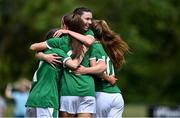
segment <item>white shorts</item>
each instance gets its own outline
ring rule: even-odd
[[[60,99],[60,111],[67,112],[70,114],[86,113],[90,113],[94,114],[96,111],[96,106],[95,97],[89,96],[82,97],[78,96],[61,96]]]
[[[122,118],[122,114],[124,109],[124,101],[122,95],[119,93],[110,93],[100,92],[96,92],[96,115],[94,116],[99,117],[109,117],[118,118]]]
[[[29,117],[44,118],[56,118],[54,117],[58,118],[58,110],[56,110],[53,108],[37,108],[27,107],[26,110],[26,115],[24,116]]]

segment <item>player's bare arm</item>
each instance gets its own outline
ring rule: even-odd
[[[45,40],[44,42],[36,43],[32,44],[30,47],[31,50],[36,51],[41,51],[47,49],[47,46]]]
[[[99,61],[96,65],[96,66],[87,67],[81,66],[73,72],[76,72],[74,73],[83,74],[98,74],[103,73],[106,69],[106,65],[104,61]]]
[[[83,45],[83,50],[79,58],[71,59],[67,60],[65,63],[65,65],[74,70],[75,68],[76,70],[79,66],[84,57],[84,56],[88,49],[87,47]]]
[[[85,44],[86,46],[90,46],[95,40],[95,38],[93,36],[89,35],[83,35],[79,33],[69,30],[63,29],[59,29],[61,30],[56,31],[54,35],[56,37],[58,37],[63,34],[68,34],[78,40]]]

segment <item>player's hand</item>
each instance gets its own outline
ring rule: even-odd
[[[63,62],[59,61],[59,59],[63,58],[61,56],[60,58],[57,54],[53,53],[55,54],[46,54],[44,58],[44,60],[51,64],[54,68],[56,64],[57,65]]]
[[[8,83],[7,85],[7,89],[10,90],[14,89],[13,88],[13,87],[12,83]]]
[[[84,66],[81,65],[76,69],[72,71],[76,74],[86,74],[85,68],[86,69]]]
[[[63,34],[68,34],[68,30],[62,29],[60,29],[54,33],[53,37],[59,37]]]
[[[111,76],[107,76],[104,78],[103,79],[107,81],[111,84],[114,85],[118,79],[117,78],[116,79],[114,75],[109,75]]]

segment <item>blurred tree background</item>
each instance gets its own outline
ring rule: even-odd
[[[29,46],[33,43],[42,41],[46,32],[50,29],[56,27],[60,27],[60,20],[62,15],[73,10],[76,7],[84,6],[92,9],[94,19],[102,19],[106,20],[113,30],[121,35],[122,38],[127,42],[130,47],[131,54],[126,55],[127,64],[123,65],[121,69],[116,71],[117,77],[119,79],[118,84],[122,91],[126,103],[162,104],[175,105],[180,103],[180,62],[179,64],[180,56],[180,0],[97,0],[22,0],[0,0],[0,90],[0,91],[3,96],[5,87],[8,82],[14,82],[20,77],[26,77],[31,80],[37,67],[37,60],[34,56],[35,53],[29,50]]]

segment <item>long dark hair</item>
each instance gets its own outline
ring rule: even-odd
[[[45,36],[45,40],[47,40],[51,38],[53,38],[54,33],[60,29],[58,28],[54,28],[52,29],[51,29],[47,32]]]
[[[81,16],[71,13],[73,14],[68,14],[63,17],[64,23],[68,28],[69,30],[82,34],[86,31],[83,30],[84,24],[84,23],[80,17]],[[70,44],[69,44],[72,50],[72,58],[78,58],[83,52],[82,53],[83,49],[83,46],[81,42],[75,39],[73,38],[75,37],[70,36]]]
[[[89,8],[83,7],[77,7],[79,8],[75,8],[73,12],[73,13],[81,16],[83,13],[84,12],[91,12],[92,14],[92,12]]]
[[[115,67],[116,68],[120,68],[121,64],[125,62],[124,55],[127,51],[128,53],[128,46],[126,42],[122,40],[120,36],[116,33],[111,30],[108,25],[104,20],[94,20],[92,25],[92,29],[94,33],[96,38],[100,41],[108,55],[113,63],[113,64]]]

